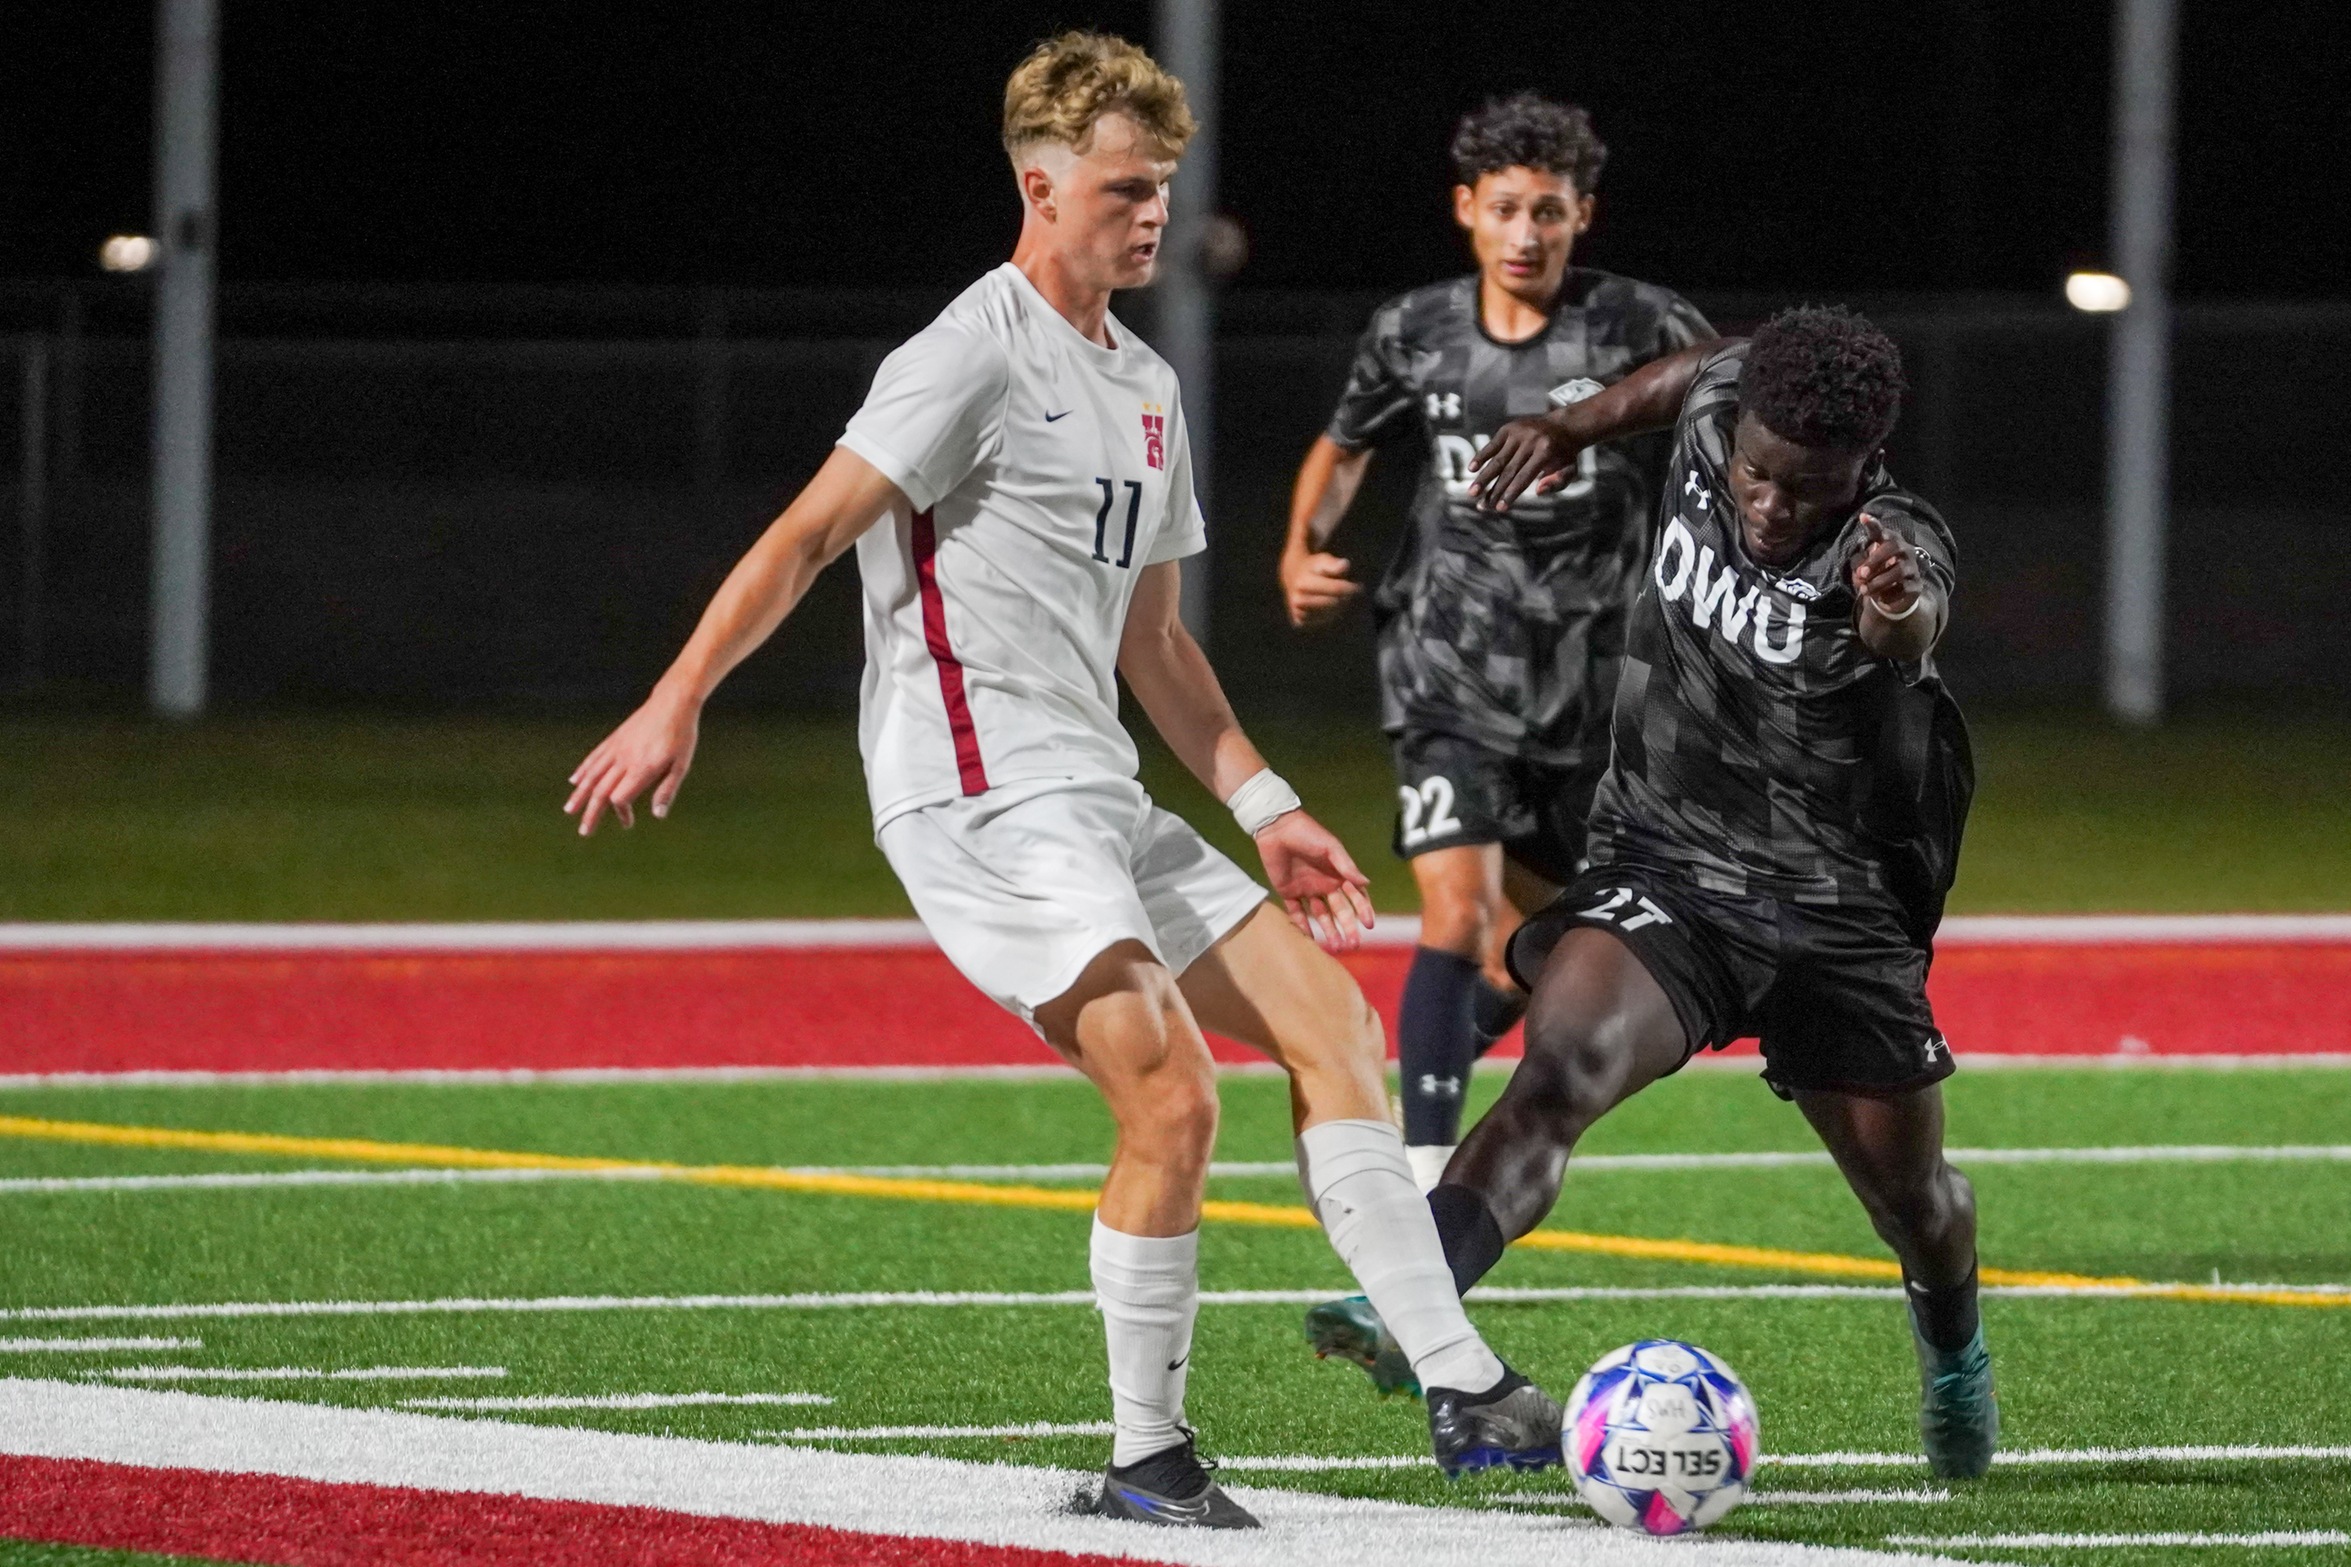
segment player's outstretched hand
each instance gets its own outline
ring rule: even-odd
[[[1482,509],[1504,513],[1523,493],[1543,494],[1561,485],[1583,449],[1549,415],[1514,419],[1504,423],[1472,458],[1469,494]]]
[[[1362,585],[1348,578],[1349,561],[1326,552],[1286,551],[1280,565],[1280,578],[1289,617],[1294,627],[1303,628],[1323,624],[1335,618],[1362,590]]]
[[[1859,518],[1861,534],[1852,574],[1855,596],[1890,616],[1906,616],[1923,590],[1924,578],[1919,553],[1908,540],[1886,528],[1877,518],[1865,513]]]
[[[634,826],[633,802],[648,786],[652,786],[651,811],[656,818],[665,817],[689,770],[698,740],[698,705],[673,699],[658,691],[594,749],[569,777],[574,788],[563,809],[579,817],[579,834],[590,835],[607,806],[624,827]]]
[[[1254,835],[1272,887],[1282,901],[1292,923],[1330,952],[1352,951],[1361,945],[1362,931],[1375,923],[1366,891],[1369,883],[1338,838],[1301,809],[1284,813]]]

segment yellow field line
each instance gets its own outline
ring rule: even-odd
[[[355,1139],[139,1126],[0,1116],[0,1136],[99,1145],[463,1168],[566,1170],[631,1173],[686,1183],[831,1195],[1082,1212],[1092,1211],[1099,1195],[1092,1190],[799,1171],[764,1166],[700,1165]],[[1544,1229],[1522,1236],[1514,1245],[1531,1249],[1874,1280],[1898,1280],[1901,1270],[1893,1261],[1851,1255]],[[1979,1276],[1985,1285],[2112,1293],[2146,1298],[2309,1307],[2351,1307],[2351,1295],[2144,1282],[2139,1278],[1983,1268]],[[1211,1199],[1201,1206],[1205,1221],[1309,1229],[1319,1227],[1310,1210],[1300,1206]]]

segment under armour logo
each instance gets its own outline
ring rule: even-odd
[[[1710,493],[1708,489],[1701,481],[1698,473],[1694,469],[1687,476],[1683,489],[1684,495],[1693,497],[1697,508],[1702,509],[1709,505]]]
[[[1461,1079],[1456,1076],[1438,1076],[1434,1074],[1424,1074],[1419,1081],[1420,1090],[1424,1095],[1451,1099],[1460,1097],[1462,1089]]]
[[[1943,1036],[1936,1034],[1929,1036],[1922,1048],[1923,1060],[1930,1065],[1949,1056],[1949,1047]]]
[[[1454,420],[1461,418],[1462,399],[1458,393],[1428,393],[1425,398],[1426,415],[1431,421]]]

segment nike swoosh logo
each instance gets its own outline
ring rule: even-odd
[[[1188,1360],[1188,1353],[1187,1355],[1169,1363],[1167,1368],[1169,1372],[1180,1370]]]
[[[1187,1501],[1180,1501],[1148,1495],[1121,1487],[1121,1494],[1146,1512],[1164,1517],[1182,1520],[1204,1519],[1209,1514],[1210,1506],[1207,1496]]]
[[[1046,422],[1050,423],[1066,417],[1075,410],[1065,410],[1060,413],[1046,413],[1045,418]]]

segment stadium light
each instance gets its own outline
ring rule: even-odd
[[[2113,313],[2126,309],[2131,301],[2131,288],[2126,280],[2113,274],[2102,272],[2076,271],[2066,278],[2064,290],[2068,303],[2078,310],[2091,313]]]
[[[98,251],[98,263],[104,271],[115,273],[133,273],[147,270],[153,266],[157,256],[156,241],[148,235],[118,234],[107,237]]]

